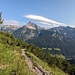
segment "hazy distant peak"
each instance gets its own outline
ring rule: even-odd
[[[35,24],[30,21],[29,21],[25,27],[29,28],[30,29],[34,29],[35,31],[36,27],[35,29]]]
[[[20,28],[22,26],[14,25],[0,25],[0,30],[8,32],[12,32]]]
[[[30,29],[35,29],[33,30],[39,29],[43,29],[43,28],[34,23],[30,21],[24,26]]]

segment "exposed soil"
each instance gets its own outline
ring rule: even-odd
[[[25,49],[22,49],[22,55],[24,55],[26,59],[26,61],[30,70],[31,71],[35,73],[37,75],[52,75],[52,74],[44,69],[39,65],[38,66],[35,62],[34,64],[33,62],[26,54]]]

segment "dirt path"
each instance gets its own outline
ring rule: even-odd
[[[53,75],[51,74],[40,66],[41,65],[34,64],[30,58],[26,55],[25,50],[26,49],[22,49],[22,55],[24,55],[26,59],[26,61],[28,65],[29,69],[37,75]]]

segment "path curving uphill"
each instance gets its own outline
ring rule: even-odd
[[[41,66],[34,63],[33,62],[26,54],[25,49],[22,49],[22,55],[24,55],[26,59],[26,61],[30,70],[31,71],[35,73],[37,75],[51,75],[53,74],[49,74],[51,73],[47,71],[41,67]]]

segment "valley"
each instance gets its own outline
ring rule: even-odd
[[[75,15],[75,0],[0,0],[0,75],[75,75]]]
[[[0,75],[20,75],[18,74],[25,75],[36,75],[36,74],[38,75],[37,71],[38,73],[38,69],[36,69],[36,66],[40,69],[42,73],[46,73],[46,75],[57,75],[55,74],[60,75],[65,75],[65,72],[63,71],[59,68],[55,66],[56,67],[49,66],[47,62],[45,61],[43,60],[45,59],[41,59],[40,54],[41,52],[44,56],[44,51],[41,49],[33,45],[28,44],[25,42],[23,42],[23,41],[16,38],[11,34],[2,32],[0,30]],[[34,66],[32,66],[33,70],[35,66],[36,72],[30,70],[31,66],[31,65],[27,63],[34,63]],[[39,57],[34,53],[36,52],[39,56]],[[26,56],[24,51],[24,50],[26,50]],[[38,74],[40,75],[42,75],[42,74]],[[55,70],[53,69],[56,68]],[[68,75],[67,72],[66,74]],[[50,59],[50,56],[49,57]]]
[[[46,29],[42,28],[31,22],[28,22],[30,23],[26,23],[28,24],[24,26],[17,29],[12,32],[4,31],[3,33],[1,30],[0,35],[1,41],[0,39],[1,46],[2,44],[1,50],[5,49],[3,48],[5,47],[9,54],[9,51],[11,55],[12,56],[9,56],[8,58],[6,57],[8,55],[6,52],[5,60],[6,59],[7,61],[11,57],[14,59],[15,59],[15,57],[13,58],[12,55],[14,54],[15,56],[14,52],[16,52],[16,55],[21,55],[20,57],[18,56],[19,58],[15,60],[12,60],[12,62],[16,62],[18,63],[14,64],[15,66],[14,70],[12,70],[13,66],[11,65],[11,61],[10,63],[11,67],[10,71],[8,71],[8,75],[10,73],[20,74],[21,72],[23,75],[23,72],[18,69],[20,68],[16,66],[18,65],[23,66],[23,64],[20,64],[18,60],[21,60],[24,64],[24,60],[28,68],[29,73],[28,71],[29,75],[37,74],[38,75],[43,75],[41,74],[46,73],[46,75],[66,75],[64,74],[68,75],[68,74],[72,75],[72,73],[75,74],[75,67],[73,63],[72,65],[72,59],[74,59],[75,48],[74,43],[75,45],[75,40],[71,38],[75,38],[74,37],[73,35],[72,37],[65,31],[65,34],[61,32],[63,31],[60,31],[65,29],[61,29],[64,28],[66,29],[67,27],[60,27],[52,29],[53,28],[49,29]],[[8,70],[5,68],[8,67],[9,70],[9,66],[6,66],[6,65],[10,65],[8,64],[6,64],[6,61],[5,62],[5,65],[4,64],[3,66],[3,62],[1,63],[2,65],[0,68],[4,68],[6,69],[3,73],[3,74],[6,73],[7,75],[6,71]],[[69,27],[70,28],[66,30],[69,30],[71,29],[70,33],[72,30],[73,32],[72,28]],[[1,62],[2,61],[4,61],[4,60],[2,60],[2,57],[3,53],[1,56]],[[27,73],[25,70],[24,74],[25,75],[25,73]],[[22,67],[23,69],[22,70],[24,71],[24,68]],[[10,28],[9,28],[10,30],[12,29]],[[26,52],[23,51],[26,50]],[[9,63],[9,61],[7,62],[7,63]],[[59,31],[57,30],[60,29]],[[55,67],[55,71],[54,69]],[[14,34],[11,34],[12,33]],[[26,43],[27,42],[29,43]],[[20,58],[21,56],[21,59]]]
[[[12,32],[16,38],[23,39],[21,40],[25,41],[30,44],[32,43],[33,44],[36,46],[40,47],[41,48],[45,48],[45,51],[48,52],[53,53],[51,54],[56,54],[61,55],[61,54],[67,58],[74,58],[75,56],[75,45],[74,47],[75,41],[75,28],[69,27],[70,26],[65,27],[61,26],[59,27],[55,27],[50,29],[46,29],[39,26],[34,23],[30,22],[28,23],[22,27],[21,27],[17,29]],[[56,48],[61,49],[59,50],[55,50]],[[10,28],[9,28],[10,30],[12,29]],[[7,30],[8,29],[4,30],[7,31]],[[49,50],[50,47],[51,50]]]

